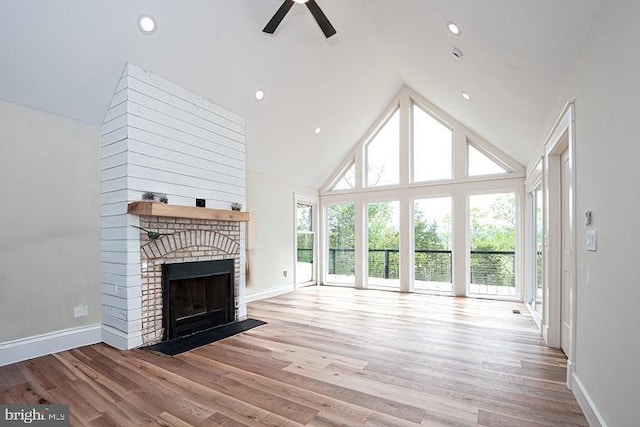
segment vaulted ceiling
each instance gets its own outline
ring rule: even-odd
[[[603,0],[316,0],[339,33],[326,40],[306,7],[296,3],[273,37],[260,31],[280,5],[282,0],[63,0],[0,0],[0,98],[99,126],[125,64],[128,60],[247,118],[248,168],[318,188],[403,85],[408,85],[522,163],[527,162],[553,111],[561,82],[578,55]],[[141,14],[153,14],[159,26],[155,34],[147,36],[138,31],[136,21]],[[448,32],[446,23],[454,20],[463,30],[459,37]],[[450,53],[455,45],[465,54],[461,60],[454,59]],[[267,96],[259,103],[252,96],[257,89],[263,89]],[[462,90],[472,94],[470,103],[461,97]],[[317,136],[313,131],[317,125],[324,130]]]

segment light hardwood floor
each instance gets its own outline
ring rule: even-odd
[[[0,401],[4,403],[25,403],[52,402],[70,404],[73,425],[260,426],[505,426],[588,426],[571,392],[564,385],[566,361],[561,351],[546,348],[525,307],[519,303],[313,286],[281,297],[249,304],[249,316],[270,322],[240,335],[171,358],[141,350],[119,351],[101,343],[0,368]],[[511,313],[514,308],[522,311],[521,315]]]

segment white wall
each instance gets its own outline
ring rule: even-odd
[[[166,194],[171,205],[194,206],[196,198],[206,199],[207,208],[229,209],[233,202],[246,204],[245,175],[245,128],[244,119],[160,77],[146,72],[132,64],[128,64],[117,87],[103,124],[101,153],[103,336],[104,341],[119,348],[132,348],[142,344],[141,300],[142,296],[139,239],[139,231],[130,225],[139,225],[138,216],[127,215],[127,203],[141,199],[142,194],[147,191]],[[244,314],[243,288],[244,284],[244,242],[241,242],[240,317]],[[244,235],[244,224],[240,234]]]
[[[640,3],[636,0],[605,1],[582,55],[566,80],[557,108],[548,121],[556,119],[565,103],[575,98],[576,122],[577,286],[577,318],[574,390],[590,407],[586,411],[594,425],[623,426],[637,425],[638,403],[640,399],[640,370],[637,365],[640,354],[640,311],[638,307],[640,296],[637,241],[640,237],[638,214],[640,210],[640,141],[638,135],[638,122],[640,91],[638,44],[640,37]],[[598,252],[587,252],[585,246],[585,227],[581,216],[586,209],[593,211],[593,227],[598,233]],[[542,144],[534,155],[542,155]]]
[[[250,170],[247,170],[247,209],[251,214],[251,219],[248,225],[248,255],[247,297],[248,301],[271,296],[294,290],[294,280],[293,276],[295,243],[294,239],[295,223],[294,193],[298,193],[311,196],[317,195],[317,190],[312,189]],[[283,274],[284,269],[288,271],[287,278]]]
[[[79,328],[100,322],[100,263],[99,226],[100,222],[98,156],[99,132],[96,127],[17,105],[0,101],[0,326],[0,347],[5,342],[72,328]],[[74,318],[75,305],[88,305],[88,316]]]

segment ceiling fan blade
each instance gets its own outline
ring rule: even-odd
[[[328,19],[317,4],[315,0],[309,0],[305,3],[322,30],[326,38],[328,38],[336,34],[337,32]]]
[[[285,0],[278,10],[264,28],[262,32],[273,34],[286,15],[294,4],[294,0]]]

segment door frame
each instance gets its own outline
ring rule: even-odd
[[[545,234],[545,224],[544,212],[546,209],[544,197],[544,192],[545,186],[543,177],[544,161],[544,156],[541,156],[536,163],[531,173],[525,182],[525,236],[524,240],[525,246],[525,295],[524,300],[532,316],[538,327],[542,331],[542,327],[544,312],[539,314],[536,310],[535,305],[531,303],[531,298],[537,299],[537,249],[536,228],[537,224],[536,211],[537,207],[535,193],[538,188],[542,188],[542,200],[543,204],[542,221],[542,234]],[[543,311],[545,302],[544,293],[546,286],[544,282],[544,263],[543,266]],[[543,255],[544,253],[544,236],[543,238]],[[533,252],[529,252],[533,247]]]
[[[293,212],[294,220],[293,225],[294,239],[293,264],[293,280],[294,290],[308,286],[317,285],[320,283],[319,258],[319,242],[319,198],[316,196],[312,196],[298,193],[294,193],[294,207]],[[308,205],[312,207],[312,229],[314,234],[313,249],[313,259],[312,280],[308,282],[298,283],[297,258],[297,208],[298,204]]]
[[[572,187],[568,203],[570,207],[569,228],[569,246],[573,254],[572,265],[573,273],[569,284],[573,298],[570,304],[571,322],[567,368],[567,386],[571,388],[571,378],[575,369],[576,307],[576,225],[575,198],[576,190],[575,155],[575,104],[571,102],[565,106],[560,117],[554,126],[545,145],[544,179],[545,185],[545,241],[544,275],[545,285],[543,326],[542,330],[545,341],[548,346],[561,348],[562,308],[562,224],[561,201],[561,154],[568,149],[570,175]]]

